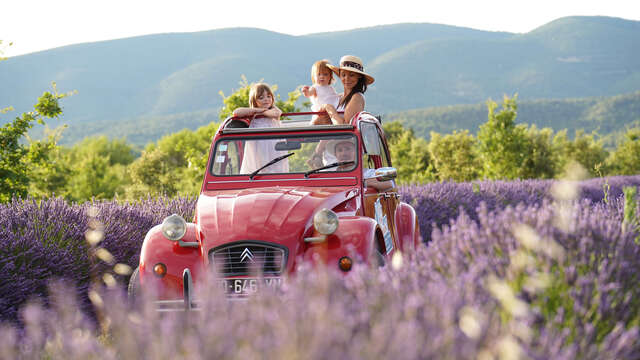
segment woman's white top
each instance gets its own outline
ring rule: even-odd
[[[243,174],[248,174],[256,170],[278,156],[284,155],[288,151],[279,151],[275,150],[275,146],[278,140],[264,139],[266,140],[248,141],[245,144],[244,155],[240,171]],[[251,121],[249,128],[263,128],[280,127],[280,121],[272,118],[256,118]],[[289,172],[288,159],[284,159],[262,170],[261,173],[285,173]]]

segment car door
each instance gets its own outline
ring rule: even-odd
[[[394,180],[393,187],[380,191],[372,187],[364,186],[365,215],[376,220],[382,231],[384,239],[384,247],[385,253],[390,254],[398,247],[397,235],[395,229],[395,212],[398,201],[398,197],[397,186]],[[363,157],[362,159],[363,169],[378,169],[382,167],[391,167],[390,159],[388,149],[379,128],[376,124],[367,122],[362,122],[360,128],[363,141]]]

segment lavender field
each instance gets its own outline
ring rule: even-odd
[[[426,245],[415,253],[396,256],[381,270],[359,266],[345,279],[329,269],[305,268],[278,294],[265,293],[244,303],[227,302],[215,294],[207,297],[206,312],[159,316],[144,306],[130,308],[122,295],[122,285],[96,287],[91,281],[115,279],[117,284],[126,284],[126,275],[114,269],[116,263],[135,267],[145,231],[171,213],[192,217],[195,199],[146,199],[132,205],[112,202],[69,204],[58,198],[39,202],[29,199],[0,205],[0,353],[0,358],[105,359],[151,358],[174,359],[274,358],[451,359],[640,359],[640,293],[638,270],[640,266],[640,237],[637,196],[627,189],[640,186],[640,175],[574,182],[534,181],[454,183],[438,183],[401,188],[402,199],[416,207]],[[104,235],[98,245],[113,256],[100,255],[85,239],[96,232]]]

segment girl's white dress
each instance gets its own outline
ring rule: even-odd
[[[245,174],[251,173],[275,158],[282,155],[287,154],[287,151],[279,151],[275,150],[275,146],[278,140],[263,139],[265,140],[252,140],[245,143],[244,155],[240,170],[240,173]],[[271,118],[256,118],[251,121],[249,128],[261,128],[280,127],[280,120]],[[260,173],[285,173],[289,172],[288,159],[284,159],[260,171]]]

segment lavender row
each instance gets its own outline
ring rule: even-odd
[[[187,217],[193,216],[194,199],[172,199],[162,198],[141,200],[137,203],[100,202],[79,204],[69,204],[60,197],[39,201],[33,199],[21,200],[15,199],[9,203],[0,205],[0,321],[17,321],[17,309],[32,297],[39,297],[46,301],[47,283],[54,279],[62,279],[75,285],[77,294],[82,298],[82,303],[87,306],[87,288],[91,273],[101,273],[108,268],[107,264],[90,260],[88,244],[85,240],[85,234],[89,228],[93,211],[104,238],[100,245],[112,254],[116,262],[135,267],[139,260],[139,251],[146,231],[172,213],[177,213]]]
[[[637,226],[623,226],[623,197],[616,197],[607,202],[595,203],[590,199],[559,202],[543,201],[493,210],[482,204],[475,211],[475,219],[463,213],[433,232],[431,242],[417,251],[396,257],[379,271],[359,266],[347,277],[317,268],[303,267],[296,278],[289,279],[280,294],[264,293],[246,303],[227,302],[214,289],[199,289],[206,310],[189,316],[158,316],[149,305],[130,309],[118,292],[103,292],[94,302],[102,314],[100,328],[78,312],[68,291],[55,290],[51,308],[31,305],[22,313],[26,326],[20,342],[16,328],[0,329],[0,357],[83,359],[87,357],[109,359],[146,357],[185,359],[226,358],[269,359],[273,358],[438,359],[516,358],[551,359],[639,358],[640,290],[637,271],[640,265],[640,233]]]
[[[478,220],[477,210],[480,204],[484,202],[489,210],[495,210],[519,204],[531,205],[540,204],[545,200],[553,200],[555,196],[552,191],[554,185],[559,183],[554,180],[523,180],[519,181],[478,181],[461,183],[447,182],[402,186],[399,191],[402,201],[409,203],[415,208],[418,215],[422,236],[425,241],[430,241],[432,230],[445,224],[459,215],[461,210],[474,220]],[[602,178],[595,178],[579,182],[572,182],[577,188],[576,199],[587,199],[594,203],[604,202],[621,197],[624,186],[640,186],[640,175],[634,176],[621,176]]]

